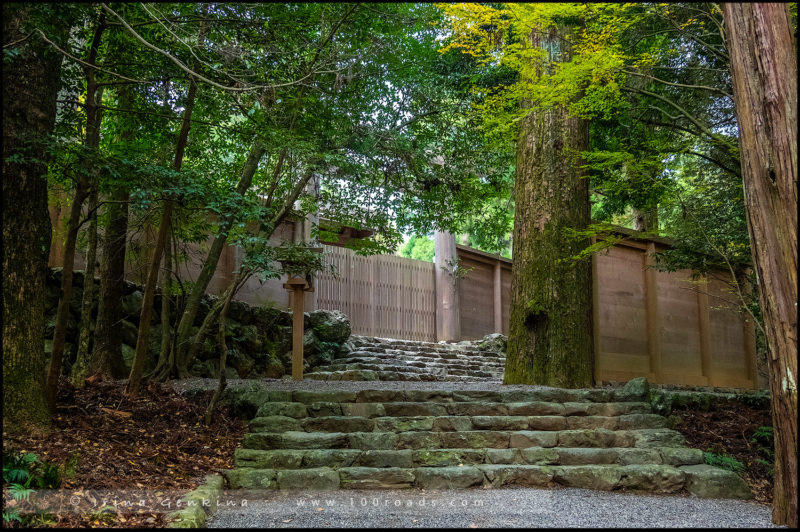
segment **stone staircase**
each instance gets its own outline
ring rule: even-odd
[[[313,368],[304,378],[331,381],[342,380],[391,381],[502,381],[505,357],[501,352],[481,348],[481,342],[436,343],[358,336],[351,336],[353,350],[333,360],[330,364]]]
[[[358,391],[269,390],[252,388],[231,399],[239,410],[254,413],[242,447],[235,452],[235,469],[225,472],[230,488],[301,490],[424,488],[430,490],[464,488],[495,488],[508,486],[549,487],[554,485],[605,490],[628,490],[667,493],[686,491],[701,497],[751,498],[746,482],[732,472],[704,465],[701,450],[685,448],[683,435],[666,427],[666,418],[653,414],[647,398],[647,387],[633,381],[621,389],[564,390],[552,388],[456,391],[363,389]]]

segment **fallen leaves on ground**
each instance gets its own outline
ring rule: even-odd
[[[684,435],[688,446],[720,454],[731,455],[746,466],[744,477],[754,494],[756,502],[771,503],[773,496],[773,482],[768,473],[768,466],[758,460],[765,458],[759,451],[759,445],[752,441],[754,433],[761,427],[772,427],[772,422],[769,408],[757,408],[737,402],[726,404],[717,404],[708,411],[702,411],[692,408],[683,407],[674,409],[673,414],[679,415],[682,421],[674,428]]]
[[[74,389],[67,380],[62,379],[51,434],[39,437],[29,436],[3,437],[6,453],[9,449],[34,453],[42,460],[63,466],[77,457],[74,472],[65,471],[60,489],[134,489],[190,491],[202,483],[206,475],[233,467],[232,459],[234,451],[241,443],[246,427],[245,423],[229,415],[225,407],[217,407],[211,427],[207,428],[201,422],[212,392],[185,398],[166,384],[152,383],[135,398],[124,395],[124,382],[94,382],[81,389]],[[70,527],[166,527],[165,513],[115,513],[105,518],[73,514],[57,515],[56,523],[45,526]]]

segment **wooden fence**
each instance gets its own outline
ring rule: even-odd
[[[766,386],[756,368],[756,347],[753,323],[736,312],[736,298],[726,289],[727,272],[713,272],[706,280],[692,281],[689,270],[667,273],[651,268],[652,252],[668,248],[666,241],[631,238],[593,257],[595,376],[597,381],[624,381],[641,375],[656,383],[746,388]],[[436,314],[447,311],[436,304],[436,264],[388,255],[362,257],[343,247],[324,245],[326,260],[337,268],[339,276],[321,275],[316,284],[316,292],[307,294],[306,308],[339,309],[349,316],[354,334],[428,341],[437,341]],[[493,332],[508,333],[512,261],[463,246],[455,246],[461,267],[470,271],[457,284],[459,307],[452,310],[460,323],[460,339],[476,339]],[[262,282],[252,278],[236,298],[257,305],[269,304],[287,309],[288,297],[281,278]],[[155,236],[151,229],[129,235],[129,250],[138,248],[139,259],[126,262],[126,278],[142,283],[149,248]],[[226,246],[207,291],[218,295],[230,281],[241,262],[241,253],[233,246]],[[56,232],[50,252],[50,266],[63,266],[63,244],[59,238],[66,210],[51,204],[51,216]],[[178,268],[182,280],[195,280],[207,246],[189,245],[190,260]],[[287,223],[274,234],[275,241],[291,237],[294,229]],[[75,256],[75,268],[83,268],[83,257],[80,251]]]
[[[754,329],[752,321],[743,319],[736,311],[736,299],[726,288],[727,272],[715,272],[706,279],[693,281],[689,270],[667,273],[651,268],[652,252],[665,249],[667,244],[650,240],[627,240],[593,258],[595,375],[597,381],[623,381],[644,375],[653,383],[746,388],[758,387]],[[338,279],[325,274],[317,282],[318,308],[339,309],[349,315],[354,334],[417,340],[436,341],[436,309],[434,264],[387,255],[362,257],[345,248],[324,246],[328,260],[339,269]],[[511,272],[511,260],[456,245],[462,268],[472,269],[458,283],[461,339],[476,339],[493,332],[508,333]]]
[[[338,309],[349,316],[354,334],[428,341],[435,341],[435,291],[433,263],[387,255],[363,257],[345,248],[324,245],[325,259],[337,269],[337,277],[327,274],[321,275],[316,284],[318,308]]]

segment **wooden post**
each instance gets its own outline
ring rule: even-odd
[[[503,326],[502,317],[502,275],[501,262],[498,258],[494,265],[494,332],[499,333],[503,333],[502,324]]]
[[[460,323],[460,308],[456,280],[451,273],[453,262],[458,259],[454,236],[450,233],[437,231],[434,238],[435,248],[434,262],[435,266],[436,310],[436,341],[459,341],[461,336]]]
[[[600,335],[599,324],[600,319],[599,302],[599,288],[598,277],[597,254],[593,253],[591,259],[592,303],[592,325],[593,345],[594,367],[594,378],[596,382],[600,382],[600,356],[599,339]],[[592,236],[591,243],[595,245],[597,238]]]
[[[655,382],[662,382],[660,352],[660,321],[658,307],[657,282],[656,272],[653,267],[654,263],[653,255],[655,251],[655,244],[652,242],[648,242],[644,257],[644,270],[646,305],[647,339],[647,343],[650,367],[650,373],[647,377]]]
[[[699,320],[701,371],[702,375],[706,380],[706,385],[713,385],[713,381],[711,373],[711,350],[710,327],[710,313],[708,301],[708,283],[706,277],[698,285],[697,297]]]
[[[303,380],[303,351],[304,329],[304,307],[305,291],[312,290],[305,281],[305,279],[294,277],[290,277],[283,287],[292,292],[293,331],[292,334],[293,339],[292,348],[292,380]]]

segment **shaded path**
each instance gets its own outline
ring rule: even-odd
[[[402,528],[425,527],[729,527],[771,527],[771,507],[757,503],[726,499],[703,499],[687,496],[661,496],[562,488],[550,489],[508,489],[441,491],[399,490],[344,490],[332,492],[303,493],[260,492],[262,500],[248,499],[247,509],[220,509],[209,521],[208,528],[301,527],[398,527]]]

